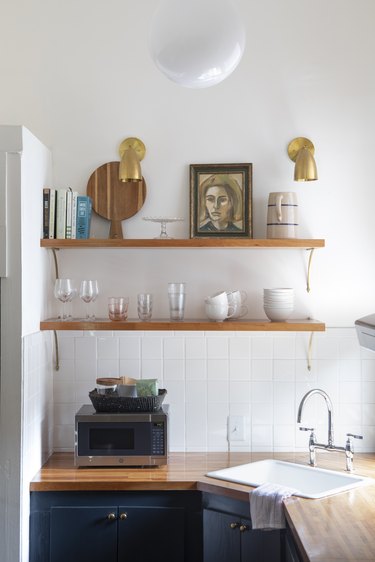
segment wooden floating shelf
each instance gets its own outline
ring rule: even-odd
[[[94,321],[73,320],[63,321],[56,319],[48,319],[40,323],[40,330],[69,331],[75,330],[80,331],[186,331],[290,331],[301,332],[306,331],[310,332],[317,331],[321,332],[325,331],[325,324],[319,321],[310,319],[292,320],[281,322],[272,322],[268,320],[248,320],[244,319],[233,321],[216,322],[205,319],[188,319],[179,322],[175,322],[168,319],[157,319],[149,321],[142,321],[131,319],[124,321],[111,321],[107,319],[98,319]]]
[[[99,239],[91,238],[89,239],[42,239],[40,242],[41,247],[54,249],[73,248],[170,248],[285,248],[283,249],[302,248],[310,249],[325,247],[325,239],[238,239],[234,238],[180,239]]]

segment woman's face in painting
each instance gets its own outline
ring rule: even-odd
[[[205,202],[208,214],[211,220],[219,230],[225,229],[232,217],[233,205],[226,189],[222,186],[212,186],[207,189],[205,196]]]

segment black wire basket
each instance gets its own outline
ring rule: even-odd
[[[93,391],[89,392],[89,397],[94,407],[97,412],[110,412],[114,413],[119,412],[154,412],[159,410],[167,393],[167,389],[159,389],[159,392],[157,396],[134,397],[123,397],[118,395],[117,391],[107,394],[99,394],[95,388]]]

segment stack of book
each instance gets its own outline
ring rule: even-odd
[[[92,201],[90,197],[85,195],[80,195],[70,188],[66,189],[59,189],[43,188],[43,239],[89,239],[92,208]]]

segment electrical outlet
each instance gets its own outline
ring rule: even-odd
[[[245,441],[245,416],[228,416],[228,435],[227,437],[229,442],[236,441]]]

